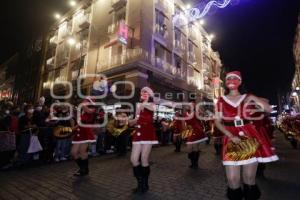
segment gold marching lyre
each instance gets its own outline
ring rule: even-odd
[[[226,155],[229,159],[229,160],[236,161],[246,160],[252,158],[256,153],[256,152],[260,145],[256,138],[250,138],[252,137],[246,138],[248,137],[242,137],[240,143],[236,144],[231,141],[228,143]]]

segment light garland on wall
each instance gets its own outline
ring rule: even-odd
[[[201,12],[200,8],[195,7],[187,10],[185,13],[185,15],[183,16],[181,14],[173,16],[173,23],[180,23],[181,20],[184,20],[184,18],[182,17],[186,17],[190,23],[191,22],[192,22],[202,18],[205,17],[214,6],[218,8],[225,8],[230,4],[232,0],[223,0],[223,3],[221,3],[216,0],[210,0],[207,4],[203,4],[206,6],[201,5],[201,7],[204,7],[202,11]]]

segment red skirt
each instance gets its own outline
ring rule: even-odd
[[[192,135],[187,138],[187,140],[186,144],[195,144],[203,142],[208,140],[208,139],[204,132],[193,132]]]
[[[260,127],[257,129],[258,131],[261,135],[261,137],[263,137],[268,143],[272,150],[273,150],[275,149],[272,144],[270,135],[271,135],[267,128],[262,126],[263,127]]]
[[[222,153],[223,157],[223,165],[231,165],[236,166],[241,165],[245,165],[257,162],[262,163],[266,163],[276,161],[279,159],[272,149],[272,147],[266,138],[261,135],[256,129],[254,125],[250,124],[241,127],[227,126],[226,127],[227,130],[235,136],[239,136],[243,135],[247,137],[250,137],[255,138],[259,142],[260,146],[257,150],[255,155],[252,157],[246,160],[242,160],[238,161],[230,160],[226,155],[227,147],[230,140],[227,136],[223,137],[223,149]]]
[[[96,141],[95,136],[94,136],[92,128],[79,127],[77,131],[76,132],[73,137],[72,144],[78,144],[91,143],[95,143]]]
[[[132,137],[132,143],[135,144],[158,144],[158,141],[155,133],[153,132],[135,132]]]

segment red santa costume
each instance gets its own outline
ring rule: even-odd
[[[261,135],[269,144],[273,150],[275,149],[272,145],[271,140],[273,137],[273,131],[271,123],[268,117],[263,113],[259,112],[252,114],[252,117],[258,117],[258,119],[256,120],[252,120],[253,125],[257,128],[256,129]]]
[[[260,145],[256,152],[254,156],[249,159],[245,160],[238,160],[240,161],[231,160],[227,155],[227,147],[230,140],[226,135],[223,139],[223,148],[222,152],[223,156],[223,165],[245,165],[256,162],[266,163],[278,160],[278,158],[271,149],[270,143],[263,137],[259,133],[251,122],[247,120],[251,117],[250,111],[244,101],[248,95],[245,94],[241,96],[239,101],[235,103],[233,102],[225,96],[218,99],[217,106],[217,110],[222,116],[222,120],[225,127],[233,136],[244,136],[254,138],[258,141]]]
[[[192,114],[190,114],[186,113],[187,117],[189,115],[193,115],[189,117],[191,119],[186,120],[186,124],[187,126],[191,126],[193,130],[191,135],[187,138],[187,140],[186,144],[195,144],[203,142],[207,140],[208,140],[204,132],[204,128],[200,121],[198,120],[196,115],[194,111]]]
[[[72,144],[77,144],[92,143],[96,142],[95,136],[94,135],[93,130],[90,126],[89,128],[88,125],[90,125],[94,124],[95,120],[95,114],[93,113],[89,113],[83,112],[80,117],[77,121],[84,125],[86,124],[87,126],[82,126],[78,123],[79,124],[77,128],[73,137]],[[84,103],[88,103],[88,105],[86,106],[95,105],[94,100],[89,97],[82,102]]]
[[[141,109],[140,108],[138,116],[136,117],[138,118],[136,126],[135,125],[135,130],[132,136],[132,143],[135,144],[158,144],[158,140],[157,139],[153,121],[154,112],[145,107]],[[153,97],[152,91],[149,87],[149,91],[147,92],[152,93],[149,95]],[[148,88],[146,87],[142,89],[146,90]]]

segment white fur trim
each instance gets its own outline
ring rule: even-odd
[[[208,140],[208,138],[206,137],[204,138],[196,141],[190,142],[186,142],[186,144],[195,144],[203,142]]]
[[[241,80],[243,79],[238,75],[236,74],[228,74],[227,76],[226,74],[226,79],[230,77],[235,77]]]
[[[236,108],[237,107],[239,106],[246,97],[248,95],[245,94],[241,96],[239,100],[235,103],[233,102],[225,96],[222,96],[222,97],[226,103],[227,103],[232,106]]]
[[[158,141],[134,141],[136,142],[132,142],[132,144],[158,144]]]
[[[256,157],[247,160],[237,161],[223,161],[223,165],[228,166],[226,165],[232,166],[236,166],[245,165],[253,163],[258,162]]]
[[[275,156],[267,157],[264,158],[260,157],[256,158],[256,157],[246,160],[238,161],[223,161],[223,165],[228,166],[226,165],[232,166],[236,166],[245,165],[257,162],[260,163],[264,163],[273,162],[279,160],[278,156],[277,155],[273,155]]]
[[[258,162],[262,163],[266,163],[275,161],[279,160],[279,157],[276,155],[270,157],[266,157],[262,158],[262,157],[257,158]]]
[[[79,144],[90,143],[94,143],[97,141],[95,140],[84,140],[80,141],[72,141],[72,144]]]

